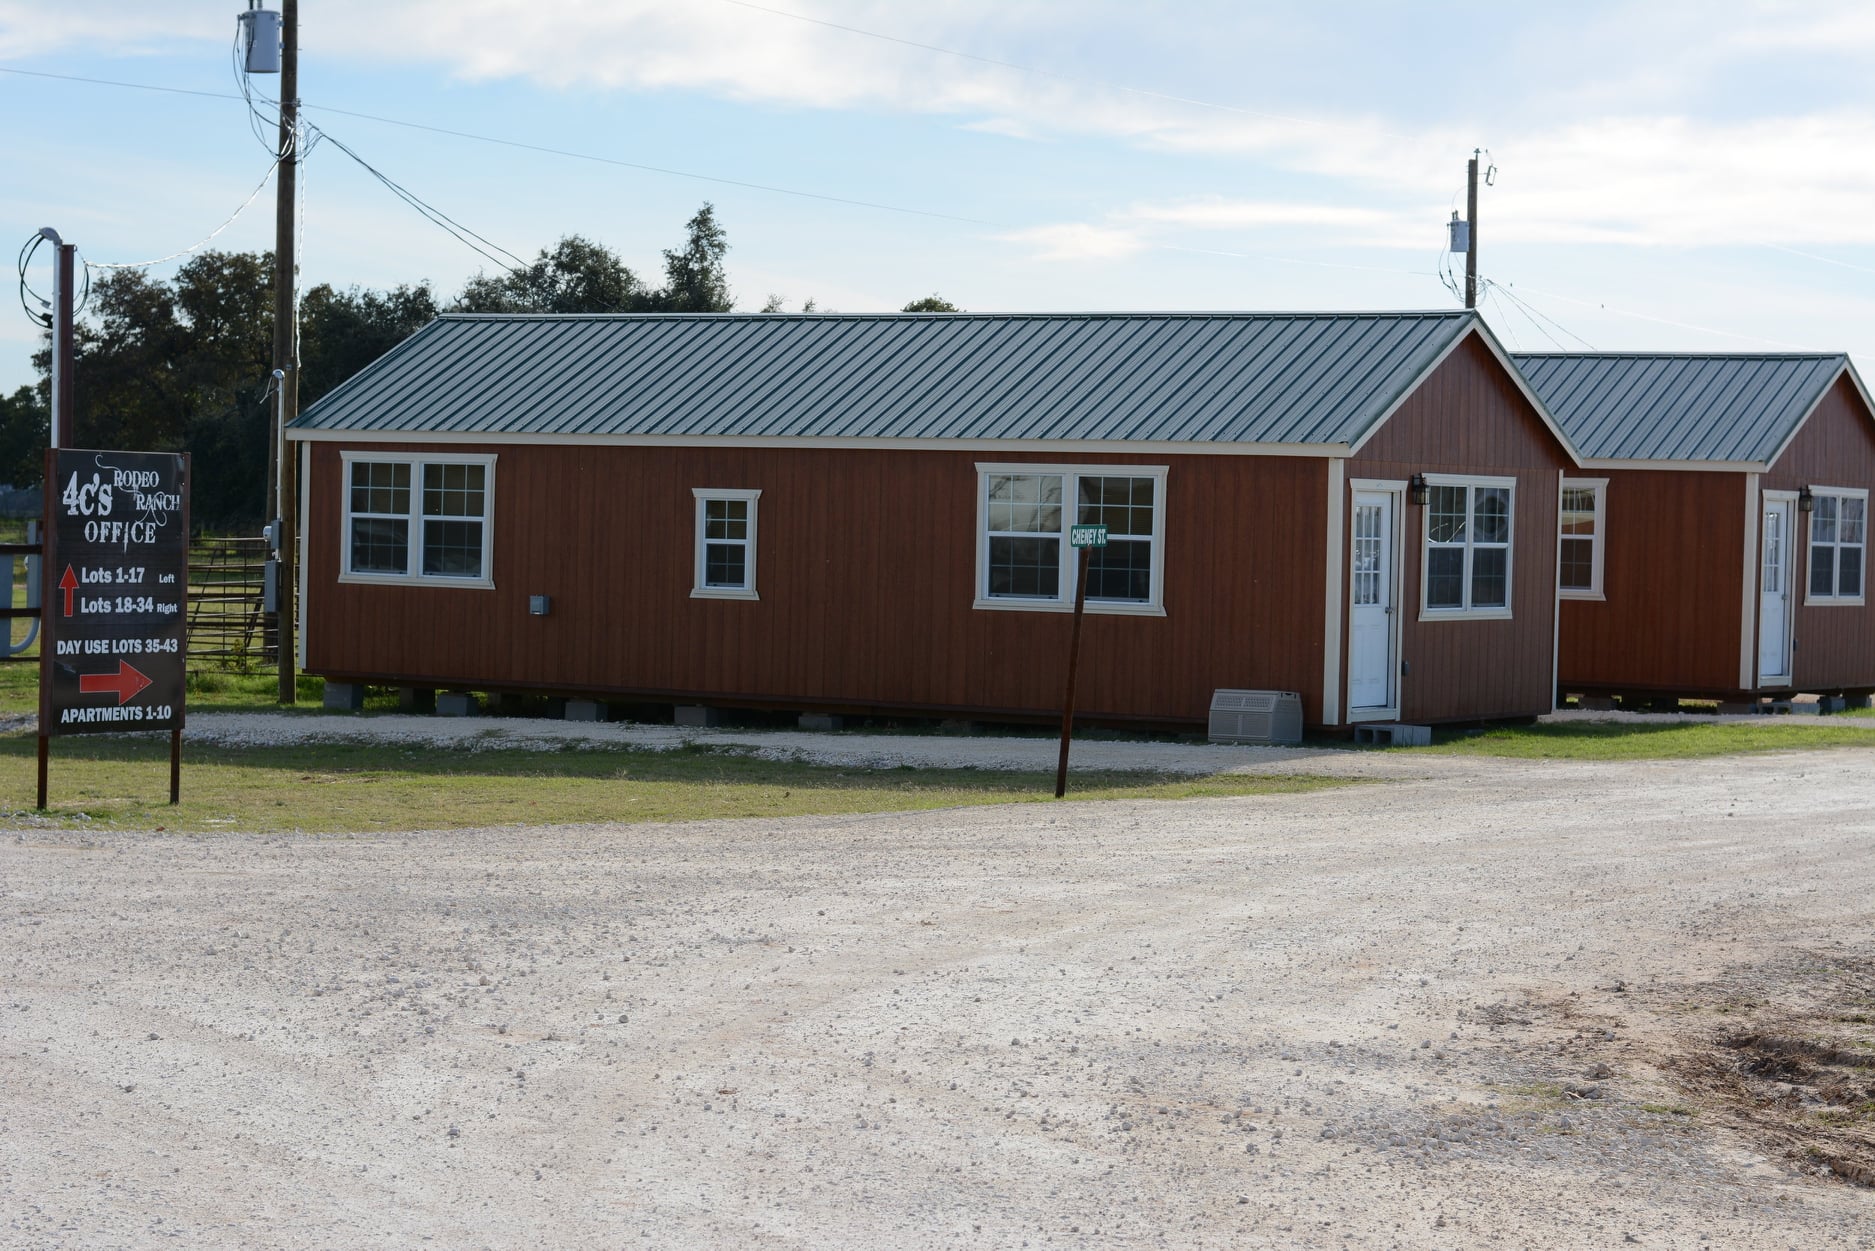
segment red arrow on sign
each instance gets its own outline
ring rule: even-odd
[[[68,565],[58,583],[58,589],[64,593],[64,616],[69,617],[73,616],[74,594],[79,583],[72,566]]]
[[[116,693],[120,706],[151,685],[151,679],[124,661],[120,661],[119,668],[115,674],[105,673],[79,675],[79,683],[81,694]]]

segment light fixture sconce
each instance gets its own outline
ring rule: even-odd
[[[1412,504],[1418,506],[1424,506],[1429,503],[1430,489],[1424,475],[1420,473],[1415,473],[1409,478],[1408,491],[1409,499]]]
[[[1798,494],[1798,502],[1799,510],[1803,513],[1812,513],[1814,506],[1814,496],[1810,487],[1806,485],[1801,488]]]

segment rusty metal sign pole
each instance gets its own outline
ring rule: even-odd
[[[1065,795],[1071,734],[1074,711],[1082,624],[1084,616],[1089,559],[1092,548],[1106,546],[1107,527],[1103,525],[1074,525],[1070,533],[1072,546],[1078,550],[1076,589],[1066,686],[1064,697],[1055,794],[1057,800]]]

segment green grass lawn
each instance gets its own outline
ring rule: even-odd
[[[184,831],[372,832],[514,823],[637,822],[881,812],[1052,799],[1053,773],[918,769],[869,770],[766,761],[727,751],[696,747],[667,752],[619,749],[501,750],[472,751],[360,744],[321,744],[257,748],[186,747],[180,806],[167,806],[167,737],[73,737],[53,741],[50,771],[50,812],[65,824]],[[1309,775],[1189,778],[1147,773],[1085,773],[1071,777],[1070,799],[1171,799],[1301,793],[1348,783]],[[34,795],[35,741],[31,735],[0,735],[0,813],[17,819],[30,813]]]
[[[1820,724],[1808,718],[1792,725],[1791,718],[1766,719],[1767,723],[1637,724],[1586,722],[1499,728],[1472,734],[1454,734],[1428,748],[1407,748],[1398,750],[1499,757],[1592,760],[1621,760],[1691,758],[1755,752],[1843,747],[1875,747],[1875,731],[1864,726]]]
[[[228,711],[259,711],[282,708],[277,702],[278,678],[273,672],[246,674],[193,670],[189,675],[187,706],[189,712]],[[0,714],[34,715],[38,708],[38,661],[14,660],[0,663]],[[301,675],[297,681],[299,701],[290,711],[322,712],[324,679]],[[394,697],[386,694],[380,702],[386,709],[394,703]]]

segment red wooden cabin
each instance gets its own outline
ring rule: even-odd
[[[1569,442],[1473,313],[443,317],[307,410],[295,425],[303,479],[303,666],[335,683],[521,692],[693,705],[1016,720],[1045,718],[1058,709],[1075,574],[1065,531],[1076,521],[1105,522],[1112,538],[1092,564],[1079,707],[1094,722],[1200,726],[1218,687],[1299,691],[1308,724],[1468,721],[1540,715],[1554,706],[1558,483],[1576,468]]]
[[[1802,692],[1860,697],[1875,691],[1875,608],[1865,591],[1869,492],[1875,484],[1875,415],[1867,392],[1846,356],[1765,354],[1561,354],[1517,356],[1518,364],[1581,451],[1586,468],[1564,485],[1560,681],[1567,693],[1753,700]]]

